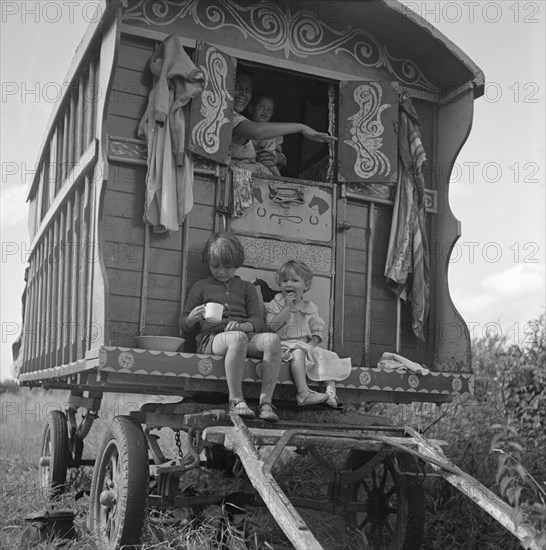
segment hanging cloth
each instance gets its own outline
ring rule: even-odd
[[[175,35],[171,35],[157,47],[148,64],[153,75],[153,86],[149,96],[147,108],[139,125],[139,136],[146,139],[148,152],[147,156],[146,197],[144,221],[153,226],[154,232],[176,231],[193,205],[193,159],[191,153],[186,150],[186,111],[188,103],[204,88],[205,76],[193,63],[184,50],[181,38]]]
[[[424,324],[428,316],[430,304],[430,273],[429,256],[425,222],[425,186],[423,173],[426,156],[420,137],[420,123],[410,99],[404,93],[400,102],[398,139],[399,165],[397,184],[385,271],[388,286],[403,300],[410,300],[412,305],[412,330],[418,338],[424,341]]]

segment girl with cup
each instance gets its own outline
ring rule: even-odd
[[[197,337],[197,353],[225,355],[225,367],[229,396],[229,410],[244,418],[255,418],[256,414],[245,402],[242,391],[243,369],[246,357],[263,357],[263,369],[258,418],[272,422],[279,420],[272,404],[272,397],[279,375],[281,363],[281,352],[280,339],[276,334],[266,332],[258,296],[256,289],[250,282],[244,281],[235,275],[236,270],[244,264],[244,249],[236,236],[228,233],[217,233],[209,238],[205,246],[203,259],[208,263],[210,273],[209,277],[194,284],[189,293],[180,320],[182,330],[189,331],[199,322],[200,331]],[[218,314],[222,310],[221,318]]]

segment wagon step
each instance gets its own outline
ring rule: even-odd
[[[378,441],[378,436],[369,434],[340,432],[327,429],[320,430],[314,429],[277,429],[246,427],[252,442],[256,446],[274,446],[281,442],[283,448],[287,446],[300,447],[314,446],[319,447],[335,447],[339,449],[360,449],[368,451],[388,451],[401,446],[405,449],[418,449],[420,443],[417,439],[410,437],[402,437],[384,436]],[[203,439],[210,443],[223,445],[228,435],[235,429],[231,426],[212,426],[205,429],[203,433]],[[428,440],[435,445],[446,446],[448,442],[441,440]]]

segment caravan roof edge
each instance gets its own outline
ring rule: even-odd
[[[460,48],[439,30],[413,10],[409,6],[404,4],[399,0],[378,0],[388,7],[396,11],[430,34],[432,38],[438,42],[455,56],[473,75],[472,84],[474,88],[474,98],[476,99],[482,96],[484,92],[485,82],[485,75],[475,62]]]

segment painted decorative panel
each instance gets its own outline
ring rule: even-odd
[[[132,24],[139,24],[146,27],[155,26],[168,27],[181,21],[188,20],[202,29],[224,33],[234,31],[248,42],[248,48],[263,49],[270,52],[282,52],[284,57],[305,60],[332,55],[352,58],[363,68],[386,70],[392,79],[428,92],[438,92],[438,87],[427,79],[420,69],[411,59],[395,57],[389,53],[388,48],[369,33],[357,26],[347,25],[334,18],[320,19],[318,9],[298,9],[297,2],[280,3],[268,0],[250,3],[244,3],[233,0],[140,0],[132,0],[123,14],[123,21]],[[322,13],[328,13],[327,7]]]
[[[385,204],[394,204],[396,189],[396,184],[392,183],[377,183],[351,182],[346,184],[345,189],[345,196],[355,201],[362,202],[371,202]],[[437,213],[437,191],[429,189],[425,189],[425,193],[424,197],[426,211],[432,213]]]
[[[392,182],[396,181],[397,165],[397,130],[398,108],[398,92],[393,83],[387,82],[345,81],[340,83],[339,101],[338,181],[365,181],[377,183]]]
[[[239,234],[238,236],[245,250],[245,265],[260,269],[275,270],[285,261],[289,259],[293,259],[301,261],[307,264],[314,274],[331,275],[333,265],[332,250],[330,247],[305,244],[301,243],[281,241],[270,239],[256,238],[244,236]]]
[[[228,164],[230,160],[230,150],[233,122],[233,109],[236,63],[235,59],[212,46],[199,41],[196,47],[194,64],[205,73],[206,80],[203,92],[192,101],[190,110],[188,127],[189,135],[189,149],[196,154],[223,164]]]
[[[231,227],[234,231],[262,235],[319,241],[330,241],[332,237],[332,197],[330,189],[316,186],[300,185],[292,183],[254,178],[252,182],[253,204],[241,217],[232,219]]]

